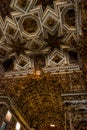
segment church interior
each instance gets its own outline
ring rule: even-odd
[[[87,0],[0,0],[0,130],[87,130]]]

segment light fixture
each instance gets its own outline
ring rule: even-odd
[[[21,125],[20,124],[18,121],[16,124],[16,126],[15,130],[20,130]]]
[[[50,124],[50,127],[55,127],[55,125],[54,124]]]
[[[11,115],[10,111],[8,111],[5,118],[6,120],[6,121],[10,122],[10,121],[12,117],[12,113]]]

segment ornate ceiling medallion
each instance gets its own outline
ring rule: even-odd
[[[37,37],[38,35],[41,31],[40,32],[41,28],[40,23],[38,17],[34,16],[30,14],[26,14],[28,15],[23,15],[19,22],[19,26],[23,36],[27,39],[27,38],[31,39],[33,37]]]
[[[38,27],[37,28],[37,23],[35,19],[31,18],[27,17],[29,18],[24,19],[23,23],[23,27],[25,31],[29,33],[33,33],[36,32],[36,31]]]

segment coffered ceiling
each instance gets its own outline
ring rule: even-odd
[[[76,49],[71,45],[71,41],[77,42],[78,38],[78,33],[77,26],[78,24],[76,18],[78,15],[78,10],[76,2],[65,0],[50,0],[52,1],[46,0],[45,2],[42,0],[41,1],[37,0],[12,0],[6,1],[8,0],[2,0],[4,1],[0,1],[0,51],[0,59],[2,68],[4,71],[21,70],[30,69],[34,67],[42,67],[38,62],[42,62],[42,61],[39,55],[44,55],[44,67],[59,65],[61,63],[63,64],[61,65],[67,64],[67,59],[64,52],[64,49],[70,48],[74,50]],[[35,66],[35,57],[38,56],[37,66]]]
[[[0,86],[0,100],[1,104],[0,106],[1,110],[0,111],[3,116],[6,117],[6,113],[9,111],[12,115],[11,125],[6,129],[14,129],[18,120],[20,122],[22,129],[34,130],[57,130],[66,128],[67,129],[71,127],[65,127],[67,121],[68,126],[70,122],[71,125],[71,120],[70,113],[67,113],[67,115],[63,115],[66,110],[64,111],[63,98],[70,101],[75,99],[77,106],[81,98],[86,100],[86,95],[77,97],[77,94],[80,93],[85,92],[85,87],[84,82],[86,75],[79,71],[81,64],[80,56],[75,47],[75,46],[79,44],[83,45],[77,41],[79,41],[79,34],[81,30],[81,11],[78,5],[80,0],[4,0],[0,1],[0,77],[1,81]],[[73,117],[73,122],[77,127],[76,117]],[[3,125],[3,120],[1,115],[0,121]],[[64,94],[68,93],[67,99]],[[66,105],[69,106],[69,102],[66,102]],[[70,112],[70,106],[68,111]],[[79,120],[82,118],[80,116]]]

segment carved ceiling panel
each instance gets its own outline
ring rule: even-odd
[[[0,19],[0,37],[1,41],[0,42],[0,46],[1,50],[0,55],[4,57],[4,61],[5,60],[4,56],[8,56],[5,58],[13,57],[13,65],[14,63],[13,71],[15,68],[15,64],[17,67],[18,63],[23,69],[27,69],[35,67],[34,66],[34,62],[35,58],[31,58],[39,54],[45,54],[45,62],[46,62],[44,67],[47,67],[47,65],[54,66],[59,65],[60,62],[62,65],[66,64],[67,58],[64,49],[68,47],[71,48],[76,49],[71,45],[71,41],[77,42],[77,24],[76,20],[77,14],[77,7],[76,2],[60,0],[61,1],[55,0],[48,1],[43,2],[43,0],[39,1],[40,0],[15,0],[9,1],[5,8],[5,6],[6,0],[4,0],[0,5],[2,9],[0,11],[1,12]],[[22,62],[24,61],[23,66],[21,66],[21,55],[23,55],[27,60],[26,64],[24,59]],[[55,55],[54,52],[57,48],[63,56]],[[6,12],[4,15],[3,12],[3,8]],[[49,57],[49,55],[52,55],[51,59],[47,57]],[[28,65],[28,60],[30,60],[30,62]],[[25,67],[27,63],[28,67]],[[4,55],[5,51],[7,53]]]
[[[64,63],[64,57],[62,53],[58,50],[54,50],[53,52],[49,57],[49,64],[54,64],[54,66],[59,65],[63,65]]]

